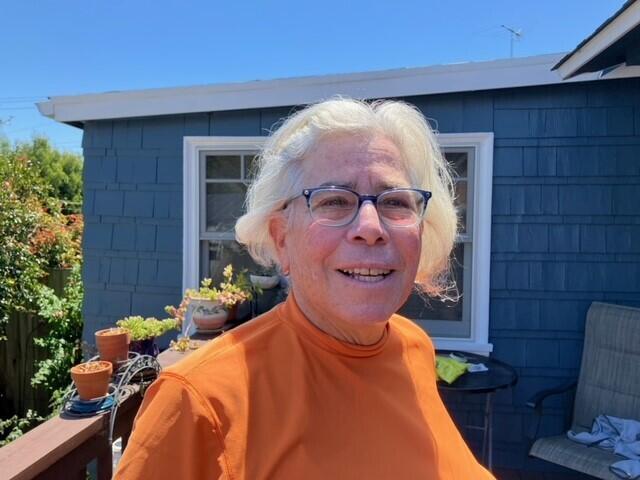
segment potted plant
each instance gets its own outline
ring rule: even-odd
[[[97,348],[99,353],[100,359],[111,362],[114,370],[118,368],[118,363],[128,360],[128,355],[130,339],[129,333],[124,328],[109,328],[95,332],[95,339]]]
[[[210,330],[222,327],[227,320],[233,320],[237,306],[241,302],[251,300],[252,296],[251,286],[244,272],[237,273],[234,280],[233,268],[231,264],[225,267],[223,274],[224,281],[220,283],[218,287],[212,286],[212,278],[205,278],[201,283],[201,287],[197,290],[188,288],[184,296],[192,307],[192,318],[194,323],[199,330]]]
[[[250,274],[250,281],[253,286],[258,290],[268,290],[276,287],[280,282],[280,277],[274,267],[260,267],[254,271],[256,272]]]
[[[141,316],[130,316],[119,320],[115,323],[120,327],[129,333],[131,341],[129,347],[131,351],[156,357],[160,350],[155,342],[156,338],[171,330],[175,330],[179,328],[179,323],[177,319],[171,318],[160,320],[154,317],[145,318]]]
[[[70,373],[77,390],[80,399],[86,401],[102,397],[107,396],[109,384],[113,370],[112,362],[101,360],[82,363],[71,368]]]

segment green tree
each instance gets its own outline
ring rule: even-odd
[[[0,340],[4,337],[4,325],[12,311],[23,311],[35,308],[39,281],[43,275],[42,262],[32,253],[31,240],[37,231],[41,220],[43,209],[43,201],[47,199],[49,188],[41,178],[28,157],[20,153],[6,142],[0,142],[0,226]]]
[[[62,201],[65,212],[78,213],[82,201],[82,177],[83,161],[80,155],[67,152],[61,152],[53,148],[48,139],[41,137],[36,137],[31,142],[19,144],[16,148],[17,154],[27,156],[37,170],[40,178],[51,188],[50,195]]]

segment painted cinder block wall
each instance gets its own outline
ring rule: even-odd
[[[528,459],[526,436],[532,416],[524,405],[532,393],[578,375],[585,317],[589,304],[595,300],[640,306],[640,80],[634,79],[617,80],[405,98],[419,107],[442,133],[493,131],[495,136],[492,223],[490,340],[494,345],[494,356],[515,366],[521,379],[513,390],[500,392],[495,399],[495,464],[509,467],[548,468],[539,462]],[[291,108],[278,108],[88,122],[84,132],[85,177],[84,300],[85,340],[91,341],[92,332],[128,314],[163,315],[163,306],[180,300],[182,271],[182,138],[189,135],[265,135]],[[459,422],[481,421],[481,398],[447,399]],[[540,434],[561,432],[567,405],[554,399],[548,420],[541,425]]]

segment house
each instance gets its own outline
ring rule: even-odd
[[[445,154],[456,167],[456,182],[463,225],[455,250],[458,266],[456,272],[463,297],[460,305],[432,305],[430,310],[413,298],[404,310],[435,337],[437,347],[488,353],[516,367],[520,378],[515,388],[497,394],[495,410],[495,463],[504,467],[544,468],[527,457],[525,434],[531,417],[523,405],[532,393],[578,375],[586,310],[593,300],[640,306],[640,65],[640,1],[630,1],[568,55],[552,55],[452,65],[218,85],[55,97],[38,105],[44,116],[84,129],[84,231],[85,337],[127,314],[162,315],[164,305],[177,303],[185,287],[195,287],[203,276],[216,275],[225,264],[248,265],[250,260],[233,242],[233,221],[240,213],[252,160],[269,131],[296,107],[340,94],[362,98],[396,98],[415,104],[432,121]],[[552,408],[555,424],[543,425],[543,430],[560,432],[567,405],[559,403]],[[480,416],[479,403],[455,404],[456,415]]]

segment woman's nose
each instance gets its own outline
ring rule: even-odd
[[[361,206],[356,217],[350,226],[349,233],[349,238],[354,241],[363,242],[369,245],[374,245],[378,243],[385,243],[388,239],[388,233],[380,218],[377,210],[374,204],[370,201],[365,201]]]

